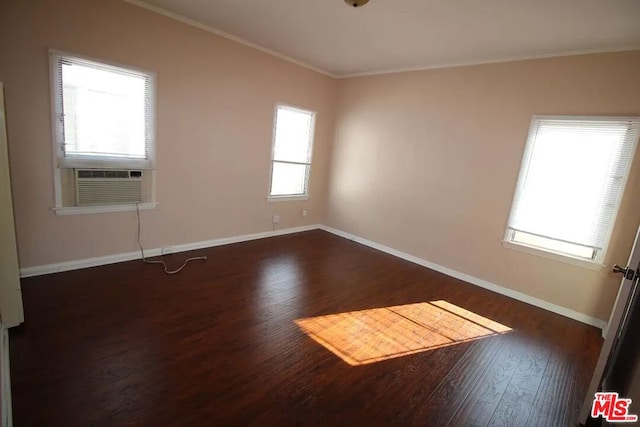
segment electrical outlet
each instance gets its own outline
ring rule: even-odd
[[[308,210],[305,208],[303,208],[302,211],[302,216],[305,217],[308,215]]]
[[[273,224],[276,224],[280,222],[280,215],[276,215],[278,214],[274,215],[273,216],[272,220]]]
[[[175,251],[174,247],[165,247],[161,248],[161,254],[164,255],[168,255],[174,253]]]

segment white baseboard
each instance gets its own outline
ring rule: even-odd
[[[375,242],[342,231],[325,225],[314,224],[312,225],[216,239],[171,246],[175,252],[181,252],[247,241],[312,230],[321,229],[333,234],[359,243],[414,263],[464,281],[492,291],[564,316],[601,329],[605,331],[607,326],[607,322],[549,302],[473,276],[457,271]],[[32,267],[22,268],[20,272],[22,278],[110,264],[131,260],[140,259],[140,251],[131,252]],[[145,249],[145,255],[150,257],[161,255],[161,248]]]
[[[1,380],[0,389],[1,403],[0,401],[2,418],[1,423],[2,427],[12,427],[12,402],[11,397],[10,374],[9,345],[9,341],[8,330],[0,325],[0,374]]]
[[[24,268],[20,268],[20,276],[23,278],[79,269],[98,266],[133,260],[141,258],[140,251],[131,252],[111,255],[64,262]],[[221,238],[178,245],[172,245],[173,252],[182,252],[235,243],[307,231],[320,228],[320,225],[315,224],[311,225],[284,229],[244,235]],[[152,257],[161,255],[161,248],[155,248],[151,249],[145,249],[145,257]]]
[[[392,248],[345,232],[325,225],[320,225],[321,229],[336,235],[370,247],[414,263],[475,285],[509,297],[578,321],[601,329],[605,331],[607,326],[607,322],[549,302],[487,281],[440,265]]]

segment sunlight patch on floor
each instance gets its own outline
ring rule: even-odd
[[[341,313],[295,320],[295,323],[311,338],[351,365],[356,366],[421,352],[459,343],[509,332],[511,328],[443,300]]]

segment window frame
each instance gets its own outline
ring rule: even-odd
[[[130,169],[138,169],[153,170],[155,165],[156,137],[156,73],[143,69],[85,56],[52,49],[48,52],[50,57],[51,99],[52,123],[55,167],[64,169],[79,168]],[[67,165],[63,160],[64,126],[60,118],[64,113],[62,108],[64,96],[58,83],[61,79],[57,63],[64,58],[95,63],[106,69],[112,69],[116,71],[124,70],[143,75],[149,79],[149,121],[147,125],[148,139],[146,148],[147,157],[143,159],[122,158],[118,159],[77,159],[69,160]]]
[[[510,207],[502,243],[503,247],[530,254],[594,270],[598,270],[605,266],[604,262],[607,254],[614,228],[618,218],[619,211],[636,154],[637,147],[639,143],[640,132],[636,136],[630,156],[630,161],[622,178],[621,188],[612,217],[612,221],[609,225],[603,249],[598,250],[594,248],[594,256],[590,259],[559,251],[514,240],[516,231],[509,227],[509,220],[518,188],[518,182],[522,168],[525,167],[525,155],[528,144],[532,143],[531,134],[534,125],[537,121],[542,120],[609,121],[613,119],[623,121],[638,121],[640,117],[636,116],[591,116],[569,115],[534,115],[530,122],[526,140],[522,154],[522,158]],[[531,233],[520,231],[520,233],[536,236]]]
[[[54,189],[54,204],[52,208],[56,215],[68,215],[131,211],[136,211],[136,204],[124,204],[85,206],[63,206],[62,170],[80,168],[93,169],[145,169],[150,177],[150,200],[137,204],[140,210],[155,209],[158,205],[156,198],[156,144],[157,76],[155,72],[137,67],[122,64],[97,58],[56,49],[48,49],[49,65],[52,150],[52,157]],[[63,114],[62,109],[63,94],[57,83],[60,79],[59,71],[57,65],[59,59],[68,57],[95,63],[107,68],[122,69],[146,75],[149,79],[149,103],[150,107],[148,128],[149,138],[147,149],[147,158],[141,161],[136,159],[101,160],[91,159],[79,162],[77,166],[61,166],[61,132],[63,132],[62,123],[58,118]]]
[[[272,131],[272,141],[270,161],[270,170],[267,193],[267,201],[272,202],[303,200],[308,200],[310,193],[309,189],[313,157],[313,151],[315,139],[315,129],[317,112],[312,110],[284,103],[279,102],[275,104]],[[308,163],[302,162],[280,161],[274,159],[276,145],[277,123],[278,112],[281,108],[311,115],[311,121],[310,125],[312,130],[309,140],[309,159]],[[275,163],[302,165],[306,166],[304,193],[283,195],[271,195],[274,167]]]

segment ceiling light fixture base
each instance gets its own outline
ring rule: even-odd
[[[344,0],[348,5],[353,7],[355,8],[360,7],[368,3],[369,0]]]

